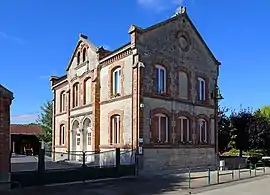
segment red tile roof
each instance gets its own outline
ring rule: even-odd
[[[31,135],[35,135],[40,134],[42,130],[40,126],[36,125],[32,125],[26,124],[28,125],[20,124],[11,124],[10,127],[10,133],[13,134],[20,134]]]

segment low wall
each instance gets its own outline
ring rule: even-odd
[[[187,168],[203,168],[216,166],[217,162],[214,148],[154,148],[148,149],[144,149],[143,162],[141,173],[159,173],[163,171],[174,170],[178,169],[185,170],[185,172]]]
[[[220,155],[219,160],[224,160],[225,162],[225,167],[228,169],[236,169],[240,167],[238,166],[242,167],[246,167],[247,163],[247,159],[246,157],[232,156],[221,156]]]

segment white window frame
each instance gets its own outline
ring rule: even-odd
[[[88,131],[87,134],[87,144],[88,146],[92,145],[92,135],[91,131]]]
[[[198,79],[198,97],[199,101],[205,101],[206,99],[206,83],[205,79],[204,79],[200,77]],[[202,91],[202,88],[205,90]],[[203,87],[204,85],[204,88]]]
[[[72,101],[73,105],[72,104],[73,108],[80,106],[79,105],[79,83],[75,83],[73,86],[73,103]]]
[[[189,118],[188,118],[184,116],[180,116],[179,119],[180,120],[181,120],[180,132],[181,134],[181,142],[188,141],[188,142],[191,141],[190,130],[190,122]],[[184,132],[183,121],[185,118],[187,121],[187,130],[186,134],[187,136],[187,140],[184,140],[184,135],[183,137]]]
[[[64,91],[60,93],[60,102],[61,100],[60,105],[60,112],[62,112],[66,111],[66,104],[65,106],[66,102],[66,94]]]
[[[112,81],[113,83],[112,87],[112,91],[114,95],[122,93],[121,92],[121,73],[122,75],[121,71],[121,67],[119,67],[115,69],[112,73]],[[115,74],[119,75],[118,76],[118,81],[116,84],[117,79],[116,81]]]
[[[84,81],[84,97],[85,95],[84,104],[86,105],[90,104],[92,100],[91,100],[92,98],[91,97],[92,93],[91,95],[92,90],[88,88],[91,88],[91,80],[92,79],[88,78]],[[87,85],[89,81],[89,86],[87,86]]]
[[[163,66],[159,65],[157,65],[156,64],[155,69],[156,67],[154,75],[155,74],[156,74],[156,70],[159,70],[158,71],[158,75],[156,75],[156,82],[156,86],[154,86],[158,88],[156,88],[156,92],[161,94],[166,92],[167,88],[167,75],[166,70]],[[163,80],[164,78],[163,82],[164,86],[163,87],[163,91],[162,88],[162,84],[161,75],[162,71],[164,71],[164,75]]]
[[[111,135],[112,133],[111,138],[112,136],[111,144],[120,144],[121,140],[120,139],[121,128],[120,124],[121,120],[120,115],[115,115],[111,117]],[[116,122],[116,128],[117,128],[115,131],[115,125],[114,125]]]
[[[65,140],[66,142],[65,137],[65,125],[61,125],[60,127],[60,131],[61,137],[60,135],[61,140],[60,141],[60,145],[65,145]]]
[[[168,144],[169,140],[169,121],[168,117],[164,114],[156,114],[155,116],[159,117],[158,118],[158,138],[160,142],[161,138],[161,120],[162,116],[164,118],[166,118],[166,122],[165,137],[165,142],[167,142]]]
[[[206,120],[202,119],[200,119],[198,120],[199,126],[199,131],[200,139],[199,137],[200,142],[205,142],[206,143],[208,139],[208,136],[207,131],[208,133],[207,128],[207,124]],[[202,134],[203,128],[202,127],[204,121],[204,129],[205,133],[204,131],[205,136],[203,141],[202,139]]]
[[[76,133],[76,145],[79,146],[81,145],[81,134],[80,133]]]

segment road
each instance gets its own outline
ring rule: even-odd
[[[270,181],[270,177],[269,176],[262,178],[258,178],[255,180],[237,184],[238,185],[231,185],[226,187],[222,187],[217,189],[212,190],[199,193],[196,195],[229,195],[227,194],[234,195],[239,195],[237,194],[246,195],[263,195],[270,194],[270,184],[269,186]],[[175,195],[178,193],[172,193],[169,195]]]
[[[191,193],[191,194],[206,195],[229,195],[239,195],[237,194],[245,195],[257,194],[256,195],[264,194],[262,195],[269,194],[270,188],[270,176],[267,175],[259,177],[237,181],[230,183],[215,185],[208,187],[200,188],[192,190],[184,189],[182,185],[183,179],[176,177],[175,178],[171,177],[162,176],[158,177],[140,178],[134,178],[122,180],[117,180],[98,183],[90,183],[70,185],[44,187],[27,189],[20,191],[16,190],[6,194],[9,195],[37,195],[35,194],[44,195],[71,195],[75,194],[86,195],[92,194],[90,195],[185,195]],[[5,193],[1,193],[1,195],[6,195]]]

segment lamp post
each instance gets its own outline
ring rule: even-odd
[[[218,158],[218,150],[219,152],[218,145],[218,125],[217,127],[218,123],[218,101],[222,100],[223,99],[224,99],[221,94],[218,86],[216,82],[215,88],[212,92],[211,95],[211,99],[215,100],[214,101],[214,120],[215,136],[215,152]]]

